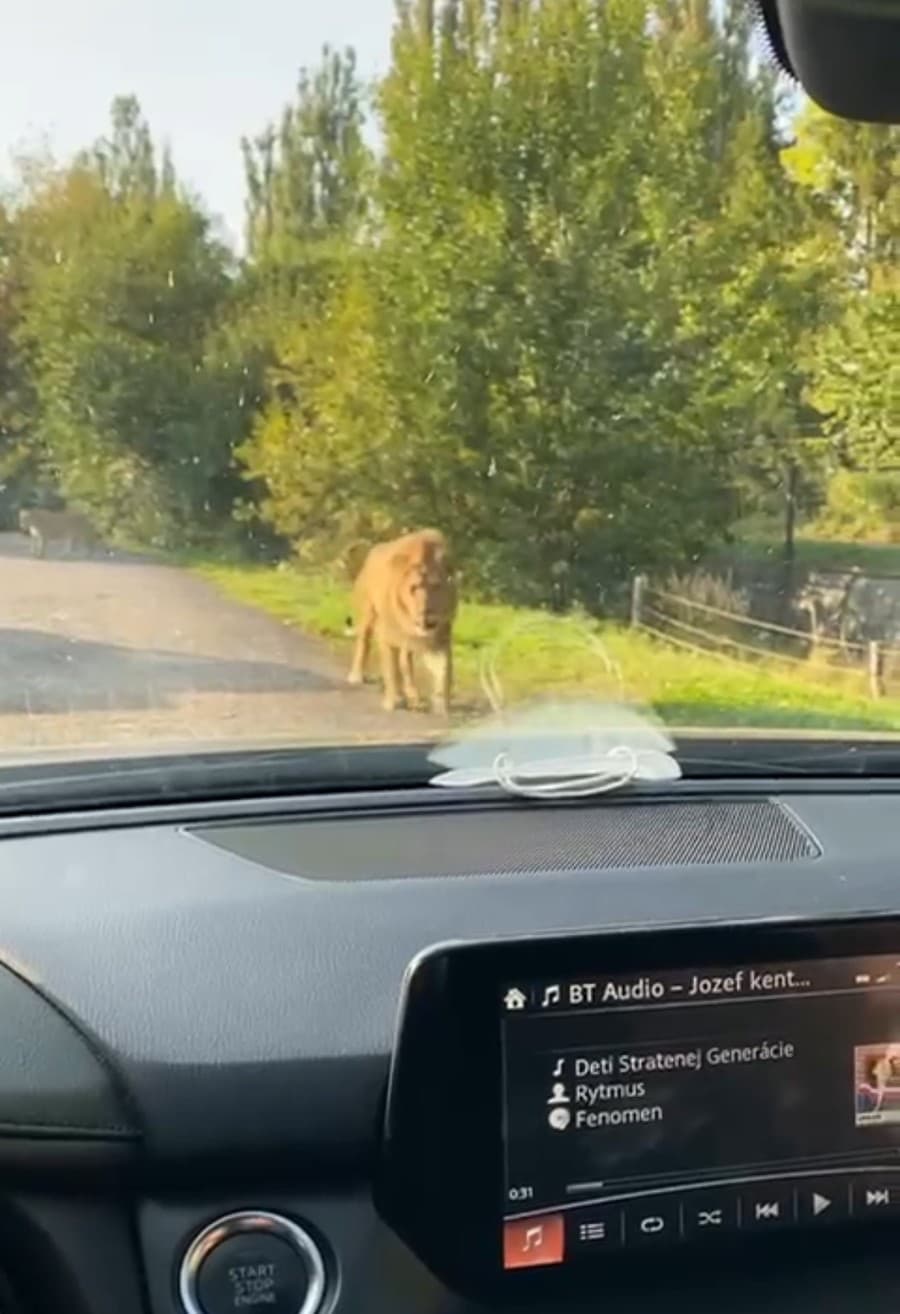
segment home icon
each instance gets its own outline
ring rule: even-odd
[[[517,988],[513,987],[507,991],[504,997],[504,1005],[508,1011],[518,1011],[524,1009],[527,1002],[527,998],[524,992]]]

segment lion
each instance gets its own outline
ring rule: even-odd
[[[35,508],[25,508],[19,511],[19,526],[21,531],[30,537],[32,544],[32,554],[38,557],[44,557],[48,546],[57,543],[62,544],[66,555],[72,555],[76,548],[91,551],[95,548],[98,540],[96,532],[85,516],[80,513],[66,510],[60,511]]]
[[[442,533],[427,528],[375,546],[367,553],[353,588],[356,642],[348,683],[362,685],[373,635],[379,648],[383,683],[382,706],[389,711],[399,707],[401,690],[407,707],[419,706],[414,667],[415,657],[419,655],[432,681],[431,709],[443,716],[448,713],[452,678],[452,629],[457,607],[456,587],[449,567],[447,546]]]

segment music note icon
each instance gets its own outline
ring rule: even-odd
[[[543,1226],[534,1226],[526,1230],[522,1250],[526,1253],[531,1250],[540,1248],[543,1242]]]
[[[563,1263],[565,1247],[565,1226],[563,1213],[553,1213],[507,1220],[504,1225],[504,1268],[511,1269]]]
[[[559,1003],[561,991],[558,984],[546,986],[543,997],[541,1007],[545,1008],[553,1004]]]

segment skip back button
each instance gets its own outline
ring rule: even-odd
[[[793,1185],[775,1181],[741,1193],[741,1228],[767,1230],[792,1225],[795,1220],[795,1198]]]

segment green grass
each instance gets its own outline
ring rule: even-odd
[[[855,568],[874,575],[900,575],[900,544],[885,544],[839,540],[802,536],[795,541],[795,560],[799,566],[815,570],[845,571]],[[711,565],[737,564],[741,561],[760,564],[777,563],[782,560],[782,544],[773,538],[749,538],[711,554]]]
[[[873,700],[865,695],[860,674],[810,665],[809,669],[731,663],[682,651],[618,624],[595,625],[578,618],[551,618],[542,613],[503,606],[470,603],[462,605],[454,635],[457,705],[463,713],[482,713],[488,705],[478,676],[486,655],[492,653],[507,701],[552,693],[610,698],[651,705],[669,726],[794,729],[869,733],[900,730],[900,698]],[[191,568],[230,597],[257,608],[309,634],[320,636],[332,645],[342,661],[349,663],[350,641],[344,636],[350,601],[346,585],[327,575],[305,574],[286,568],[194,562]],[[622,677],[609,671],[602,654],[606,653]]]
[[[814,568],[843,570],[855,567],[871,574],[900,574],[900,544],[883,544],[849,541],[845,542],[812,538],[804,538],[798,542],[798,557]]]

